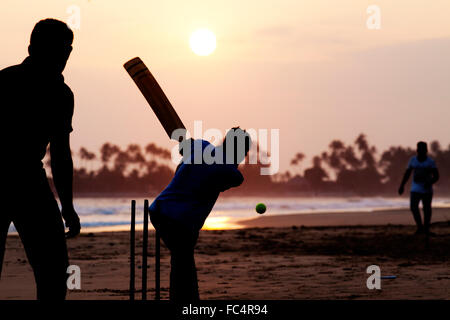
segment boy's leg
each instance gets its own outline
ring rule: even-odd
[[[194,255],[194,250],[198,237],[198,232],[191,230],[179,223],[156,212],[150,212],[150,218],[155,228],[157,228],[163,241],[171,253],[170,291],[170,300],[175,301],[195,301],[199,300],[198,283]]]
[[[188,229],[184,226],[157,213],[151,213],[151,220],[156,229],[157,227],[161,237],[171,253],[170,291],[170,300],[175,301],[195,301],[199,300],[197,276],[194,257],[194,248],[198,237],[198,233]]]
[[[67,287],[66,283],[67,277],[68,257],[62,217],[55,199],[46,197],[41,194],[42,198],[34,199],[32,210],[28,210],[18,213],[13,221],[16,228],[20,236],[26,252],[27,257],[32,267],[34,273],[37,291],[37,299],[42,300],[44,299],[61,300],[65,299]]]
[[[428,193],[430,194],[424,194],[422,198],[423,209],[424,215],[424,231],[428,233],[429,232],[432,214],[432,193]]]
[[[197,275],[194,256],[194,249],[195,248],[183,245],[179,245],[171,250],[171,254],[170,295],[170,300],[179,302],[198,301],[199,297]]]
[[[422,221],[421,219],[419,207],[419,203],[421,199],[421,195],[420,194],[415,192],[411,192],[410,197],[410,209],[412,213],[418,229],[418,231],[422,231],[423,229]]]

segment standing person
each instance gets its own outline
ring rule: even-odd
[[[237,166],[243,161],[250,148],[251,140],[248,133],[238,128],[233,128],[227,134],[221,146],[213,147],[209,142],[202,140],[189,140],[191,152],[183,155],[183,160],[177,169],[174,178],[149,207],[151,222],[160,233],[161,237],[171,253],[170,294],[170,301],[199,301],[198,283],[194,257],[194,250],[200,230],[211,211],[220,193],[230,188],[239,186],[244,179]],[[204,153],[206,149],[219,156],[223,161],[209,164],[202,158],[201,163],[196,163],[194,153],[199,152]]]
[[[73,166],[69,138],[74,105],[73,93],[65,83],[62,74],[72,49],[73,33],[64,22],[52,19],[38,21],[32,32],[28,49],[29,55],[21,64],[9,67],[0,71],[1,130],[4,152],[1,158],[2,178],[2,202],[5,206],[0,214],[0,274],[5,250],[5,246],[9,225],[13,222],[25,248],[26,254],[34,273],[38,299],[65,299],[68,261],[68,257],[62,216],[69,230],[66,237],[76,236],[80,231],[80,220],[73,207],[72,190]],[[61,212],[50,188],[42,162],[49,144],[53,179],[62,207]]]
[[[404,191],[404,186],[413,172],[413,177],[410,196],[410,208],[417,226],[416,234],[421,234],[434,235],[430,231],[430,227],[432,212],[432,204],[433,190],[432,185],[438,181],[439,177],[439,173],[434,160],[427,155],[428,153],[427,145],[424,141],[417,142],[417,155],[411,158],[399,188],[398,192],[401,196]],[[419,207],[421,200],[422,202],[424,218],[422,223]]]

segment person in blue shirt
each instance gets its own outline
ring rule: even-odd
[[[421,234],[434,235],[430,231],[430,227],[432,212],[432,202],[433,190],[432,185],[438,181],[439,177],[439,173],[434,160],[427,155],[428,153],[427,145],[424,141],[417,142],[417,155],[411,158],[398,191],[401,196],[404,191],[404,186],[413,172],[413,178],[411,186],[410,201],[410,208],[417,226],[416,234]],[[419,207],[420,200],[422,201],[424,218],[422,223]]]
[[[173,178],[169,184],[154,201],[149,208],[151,223],[160,233],[161,237],[171,254],[170,293],[170,301],[199,301],[198,283],[194,257],[194,250],[200,230],[211,211],[220,193],[228,189],[241,185],[244,179],[237,166],[245,159],[251,144],[251,139],[248,133],[237,127],[230,130],[220,146],[215,147],[206,141],[190,139],[179,145],[184,145],[181,150],[183,158],[177,169]],[[211,161],[212,156],[215,160]]]

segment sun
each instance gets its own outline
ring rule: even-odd
[[[216,38],[213,32],[207,29],[198,29],[191,34],[189,42],[191,48],[194,53],[200,56],[207,56],[214,52],[216,48]]]

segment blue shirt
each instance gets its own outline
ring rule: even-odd
[[[194,145],[200,143],[202,152],[209,146],[213,147],[209,142],[202,140],[195,140],[192,144],[191,153],[190,164],[182,162],[178,168],[174,177],[169,184],[158,196],[151,205],[149,210],[164,215],[181,223],[187,227],[196,230],[200,230],[213,207],[220,193],[230,188],[238,186],[244,181],[243,177],[235,164],[208,164],[204,163],[198,164],[194,164]]]
[[[415,155],[410,160],[408,164],[408,169],[413,169],[413,180],[411,186],[411,192],[424,193],[431,193],[433,192],[432,188],[432,184],[430,182],[432,178],[432,172],[436,167],[435,161],[428,157],[422,162],[419,161]]]

